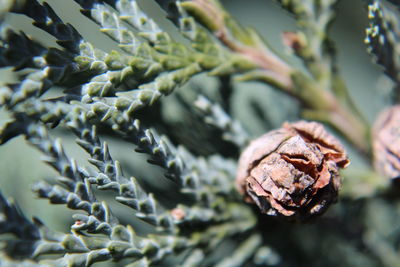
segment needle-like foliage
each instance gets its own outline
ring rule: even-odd
[[[3,81],[0,88],[0,104],[7,117],[0,130],[0,144],[19,137],[42,154],[42,161],[56,171],[44,177],[37,177],[31,188],[35,197],[48,200],[48,204],[61,205],[73,211],[72,221],[61,227],[67,231],[55,230],[37,217],[28,218],[8,192],[0,192],[0,266],[88,266],[100,262],[140,266],[395,266],[400,262],[398,220],[400,216],[398,198],[389,183],[375,181],[382,178],[373,171],[369,124],[355,104],[341,75],[330,27],[335,17],[336,0],[274,1],[296,20],[298,30],[283,33],[283,43],[290,52],[290,61],[277,53],[256,30],[240,25],[218,0],[152,0],[164,17],[160,19],[147,15],[145,1],[127,0],[70,0],[70,7],[80,9],[83,22],[95,24],[98,30],[112,41],[114,46],[109,50],[89,40],[78,27],[63,20],[49,3],[37,0],[0,0],[0,67],[15,73],[14,82]],[[267,84],[292,98],[300,108],[299,118],[323,122],[339,135],[361,160],[368,162],[365,172],[348,172],[355,177],[353,182],[344,183],[345,190],[340,204],[313,224],[303,225],[283,222],[259,213],[256,208],[244,202],[235,185],[238,154],[254,139],[254,133],[246,129],[239,117],[242,107],[233,108],[237,83],[248,81]],[[399,5],[397,1],[377,0],[368,4],[369,27],[366,31],[368,50],[399,89]],[[26,19],[56,42],[44,42],[9,25],[9,16]],[[71,157],[71,136],[88,162]],[[121,144],[130,149],[131,157],[120,154],[116,144]],[[212,93],[201,81],[216,80]],[[265,125],[267,116],[252,116],[252,120]],[[128,164],[139,159],[138,153],[145,157],[147,163]],[[290,63],[295,57],[303,66]],[[163,29],[175,27],[173,33]]]

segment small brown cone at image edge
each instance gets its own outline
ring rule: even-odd
[[[271,131],[256,139],[243,151],[239,160],[236,182],[237,189],[243,195],[246,202],[256,204],[262,213],[281,217],[289,220],[304,221],[321,214],[333,203],[337,201],[338,192],[341,185],[341,178],[339,174],[339,168],[345,168],[350,162],[344,148],[336,138],[325,130],[321,123],[300,121],[295,123],[284,123],[280,129]]]
[[[400,175],[400,105],[396,105],[382,111],[374,124],[372,136],[373,138],[373,144],[374,166],[377,171],[389,179],[399,179]]]

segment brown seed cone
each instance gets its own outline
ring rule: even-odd
[[[400,175],[400,105],[396,105],[385,110],[380,114],[373,127],[373,143],[374,163],[375,169],[388,178],[398,178]]]
[[[315,215],[323,213],[331,203],[336,201],[341,182],[338,169],[348,166],[349,161],[343,147],[338,140],[327,132],[321,124],[314,122],[299,121],[295,123],[285,123],[280,129],[272,131],[251,142],[249,146],[245,149],[240,157],[236,183],[237,188],[247,202],[256,204],[260,209],[262,213],[279,216],[293,220],[303,221]]]

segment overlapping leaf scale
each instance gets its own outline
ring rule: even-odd
[[[400,81],[400,47],[399,43],[400,37],[399,10],[386,1],[369,1],[368,14],[370,25],[366,30],[366,37],[365,42],[367,43],[369,52],[374,55],[376,62],[384,67],[386,74],[398,84]]]

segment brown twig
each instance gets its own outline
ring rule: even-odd
[[[368,158],[370,154],[369,133],[369,128],[364,119],[349,102],[349,98],[343,101],[334,94],[335,86],[344,86],[335,84],[333,75],[329,74],[325,79],[325,83],[320,77],[311,76],[293,68],[271,51],[258,35],[254,32],[244,28],[234,21],[216,0],[195,0],[181,4],[218,38],[220,42],[232,51],[239,54],[259,67],[259,72],[266,76],[263,80],[272,84],[279,89],[299,100],[305,110],[303,115],[309,119],[313,119],[325,122],[330,125],[338,131],[365,156]],[[296,33],[290,36],[293,50],[302,45],[302,38],[298,39]],[[333,70],[327,69],[326,62],[321,62],[322,66],[320,72]],[[347,90],[345,87],[341,90]]]

